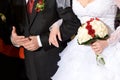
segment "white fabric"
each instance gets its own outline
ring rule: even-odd
[[[28,3],[28,0],[26,0],[26,3]]]
[[[111,37],[107,40],[109,44],[109,45],[113,46],[118,42],[120,41],[120,26],[116,29],[117,30],[113,32],[110,36]]]
[[[57,7],[59,8],[63,7],[62,8],[70,7],[70,0],[56,0],[57,4]]]
[[[102,53],[105,61],[105,65],[103,66],[98,66],[96,62],[96,56],[94,52],[93,51],[90,46],[80,45],[78,45],[77,40],[77,35],[72,41],[68,43],[68,45],[64,50],[64,51],[60,53],[61,60],[58,63],[59,68],[58,69],[54,76],[53,75],[52,80],[120,80],[120,45],[119,40],[115,41],[116,44],[114,45],[110,45],[106,48],[105,49]],[[114,21],[116,13],[117,7],[114,1],[115,0],[95,0],[89,4],[85,7],[82,6],[77,0],[73,0],[73,10],[74,12],[81,21],[83,23],[87,20],[92,17],[97,17],[105,23],[110,29],[110,35],[114,30]],[[116,31],[116,34],[115,32],[110,36],[114,36],[115,37],[116,35],[120,34],[120,29],[119,27]],[[114,41],[115,39],[112,40],[114,44]]]
[[[42,47],[42,43],[41,42],[40,37],[41,36],[37,35],[37,39],[39,47]]]

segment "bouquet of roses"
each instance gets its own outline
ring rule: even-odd
[[[78,44],[83,45],[89,45],[96,41],[97,40],[107,39],[108,37],[108,29],[104,23],[97,18],[91,18],[90,20],[83,24],[81,24],[83,25],[79,27],[77,35],[78,35],[78,39],[76,40],[78,40]],[[103,59],[102,55],[99,54],[99,56],[97,53],[96,57],[97,63],[100,64],[104,65],[105,64],[104,57]]]

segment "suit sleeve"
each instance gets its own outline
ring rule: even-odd
[[[70,40],[71,37],[76,34],[78,29],[81,24],[79,19],[77,17],[73,12],[71,7],[68,7],[64,9],[63,8],[59,8],[57,9],[58,13],[58,15],[62,20],[63,18],[63,22],[60,27],[60,31],[62,39],[62,41],[60,41],[58,40],[60,46],[67,45],[63,43],[65,43]],[[49,38],[48,40],[49,36],[49,32],[45,33],[40,35],[40,36],[42,44],[42,47],[46,50],[50,50],[48,49],[55,47],[52,45],[50,46],[48,42]]]
[[[73,12],[71,7],[68,7],[64,9],[63,8],[59,8],[57,9],[59,17],[62,19],[63,19],[63,21],[60,27],[60,31],[62,39],[62,41],[60,41],[58,40],[60,46],[65,45],[64,43],[65,43],[70,40],[71,37],[76,34],[78,29],[81,24],[79,19],[77,17]],[[43,35],[40,35],[41,41],[44,49],[47,50],[54,47],[53,45],[51,46],[49,46],[48,40],[49,36],[49,32]],[[48,36],[45,36],[46,35]]]
[[[59,17],[63,19],[63,22],[61,26],[60,27],[60,31],[62,39],[63,42],[69,39],[74,35],[76,34],[78,29],[81,24],[80,21],[74,13],[71,7],[68,7],[64,9],[62,8],[58,8]]]

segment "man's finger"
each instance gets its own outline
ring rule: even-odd
[[[12,33],[16,33],[16,29],[13,25],[12,29]]]

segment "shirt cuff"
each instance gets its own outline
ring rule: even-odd
[[[42,47],[42,42],[41,44],[40,36],[38,34],[37,39],[39,47]]]

